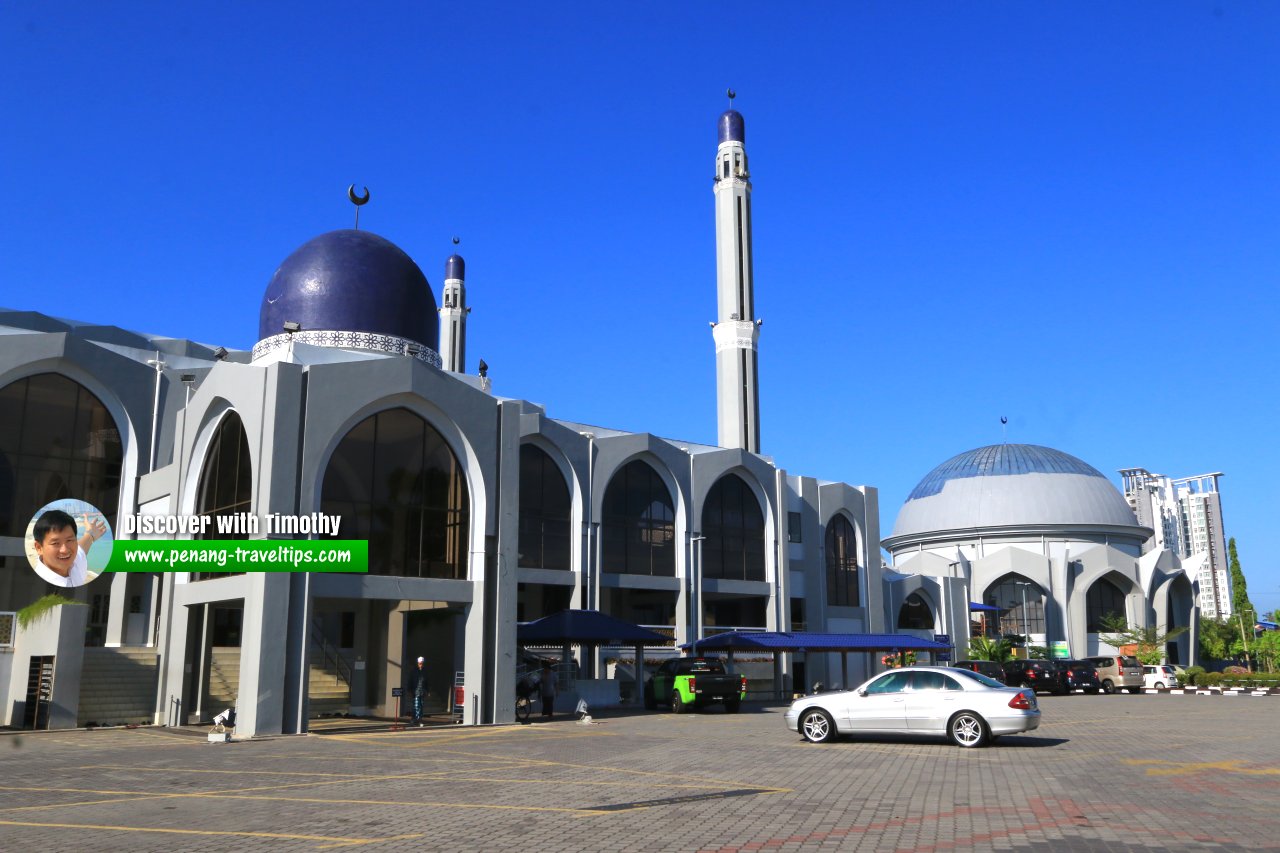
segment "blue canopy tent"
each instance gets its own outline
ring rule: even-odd
[[[889,651],[899,654],[908,651],[950,651],[952,646],[934,640],[899,634],[790,632],[754,632],[735,631],[714,635],[680,647],[698,653],[708,651],[725,651],[731,654],[738,651],[776,652],[840,652],[843,683],[847,686],[847,653]]]
[[[568,647],[574,645],[594,649],[600,646],[632,646],[635,650],[635,697],[643,696],[644,668],[644,648],[650,646],[668,646],[673,642],[671,637],[594,610],[565,610],[533,621],[517,624],[517,644],[521,646],[562,646],[567,659]]]

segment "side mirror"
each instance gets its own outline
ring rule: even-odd
[[[856,691],[859,696],[864,697],[868,695],[867,689],[863,688]]]

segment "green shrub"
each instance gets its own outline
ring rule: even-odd
[[[1207,672],[1199,676],[1197,680],[1197,685],[1210,687],[1222,685],[1224,678],[1223,673]]]
[[[1196,685],[1198,678],[1202,677],[1205,673],[1205,668],[1198,666],[1191,666],[1186,669],[1183,678],[1188,685]]]

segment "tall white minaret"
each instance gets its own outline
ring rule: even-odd
[[[714,192],[715,202],[717,269],[717,322],[713,324],[717,371],[718,445],[728,448],[741,448],[757,454],[760,450],[757,348],[759,326],[754,313],[751,217],[751,186],[744,144],[745,128],[743,117],[736,110],[730,109],[720,116]]]
[[[466,306],[465,273],[465,260],[456,253],[447,258],[442,298],[444,304],[439,308],[440,320],[439,342],[443,370],[455,372],[465,372],[466,319],[470,309]]]

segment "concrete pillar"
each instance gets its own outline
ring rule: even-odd
[[[285,680],[289,598],[291,575],[286,573],[257,573],[248,576],[250,590],[245,599],[242,630],[239,691],[237,705],[236,737],[240,738],[282,733],[284,718],[284,695],[288,687]]]
[[[109,647],[118,647],[124,644],[125,629],[128,613],[128,584],[131,574],[122,572],[111,575],[110,580],[108,616],[104,646]]]

